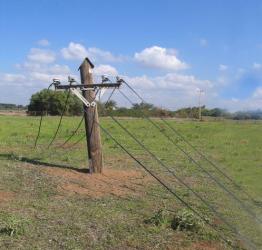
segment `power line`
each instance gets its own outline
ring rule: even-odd
[[[124,151],[135,161],[148,173],[156,180],[167,190],[173,195],[185,206],[193,212],[200,218],[205,222],[212,228],[219,233],[220,238],[227,244],[232,247],[228,240],[223,236],[225,235],[221,235],[220,231],[203,216],[196,210],[185,201],[174,191],[158,177],[151,171],[149,170],[147,166],[146,166],[140,161],[131,153],[120,143],[110,134],[108,130],[103,127],[99,122],[98,124],[99,126],[112,140]],[[253,246],[252,249],[255,249]]]
[[[38,132],[38,133],[35,140],[34,144],[34,148],[36,148],[38,140],[40,135],[42,123],[43,117],[43,110],[44,112],[43,108],[41,111],[41,115],[39,123]],[[47,89],[48,91],[50,88],[53,84],[52,82]]]
[[[52,139],[47,148],[49,148],[52,144],[56,138],[57,135],[60,128],[63,117],[67,107],[68,101],[70,94],[70,89],[67,94],[67,95],[64,107],[60,117],[59,123],[55,133]]]
[[[209,163],[221,174],[230,181],[233,185],[239,189],[255,204],[255,201],[249,193],[248,193],[239,185],[230,177],[225,173],[213,162],[209,159],[199,150],[184,137],[179,131],[169,124],[166,120],[161,117],[160,119],[177,135],[184,141],[193,149],[205,160]]]
[[[227,188],[222,184],[220,182],[216,177],[209,173],[209,171],[207,170],[198,162],[186,151],[180,146],[171,138],[149,117],[143,114],[142,110],[141,112],[142,114],[144,118],[145,118],[155,127],[175,146],[176,147],[188,158],[199,168],[204,172],[223,190],[231,196],[234,200],[238,202],[243,209],[256,221],[261,224],[262,221],[258,218],[257,218],[256,214],[252,211],[237,197]],[[124,81],[124,82],[133,93],[144,103],[146,102],[143,99],[129,84]],[[119,91],[133,106],[133,102],[125,95],[123,95],[123,93],[120,89]]]
[[[234,198],[245,210],[247,212],[254,218],[257,222],[262,223],[262,221],[258,218],[257,218],[256,214],[252,211],[237,197],[229,190],[225,187],[223,188],[219,181],[204,168],[195,160],[184,150],[175,142],[167,135],[166,135],[160,127],[154,122],[153,121],[150,117],[143,115],[143,117],[150,121],[168,140],[172,142],[173,146],[174,145],[188,157],[193,163],[199,167],[212,179],[222,188]],[[144,99],[126,82],[124,80],[124,82],[131,91],[144,103],[145,103]],[[133,103],[119,88],[120,93],[133,105]],[[222,172],[223,172],[221,169],[219,170]]]
[[[220,213],[211,205],[200,195],[187,184],[179,177],[175,173],[174,171],[173,171],[162,161],[153,153],[138,139],[114,117],[110,115],[111,119],[125,131],[131,138],[135,140],[137,144],[138,144],[148,153],[163,167],[170,173],[181,183],[188,189],[199,199],[208,207],[208,209],[216,215],[217,215],[219,219],[225,223],[235,234],[239,235],[241,239],[246,239],[244,240],[250,242],[249,244],[252,244],[249,239],[241,234],[238,230],[227,221],[221,213]]]
[[[48,146],[48,148],[51,146],[56,137],[61,125],[62,119],[66,110],[66,109],[68,102],[70,94],[70,90],[68,90],[68,92],[64,108],[62,113],[60,117],[59,123],[56,131],[52,139],[52,140]],[[84,115],[78,126],[76,130],[74,131],[72,136],[71,136],[61,145],[59,146],[63,146],[73,137],[80,127],[83,121],[84,117]],[[98,89],[95,94],[95,96],[93,100],[94,101],[99,91],[99,89]]]
[[[81,142],[86,136],[84,133],[84,135],[80,137],[77,141],[65,148],[64,147],[62,152],[58,152],[56,151],[54,152],[53,150],[46,155],[45,158],[47,158],[53,155],[57,156],[64,155],[65,155],[65,152],[69,151],[71,149]],[[43,153],[47,150],[46,147],[45,148],[41,150],[40,155],[43,156]]]
[[[71,135],[67,138],[65,142],[58,146],[56,147],[64,147],[73,137],[77,132],[81,126],[83,122],[84,118],[84,115],[83,115],[78,125]]]

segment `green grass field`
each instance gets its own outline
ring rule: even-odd
[[[116,138],[187,202],[212,223],[219,233],[200,222],[195,216],[191,218],[197,228],[182,230],[175,230],[171,227],[173,219],[184,210],[183,205],[154,180],[150,177],[107,136],[102,133],[102,138],[105,167],[105,172],[102,177],[97,175],[89,176],[86,172],[87,166],[86,145],[85,140],[71,148],[67,148],[83,136],[84,128],[82,127],[79,132],[65,148],[59,147],[75,128],[81,117],[66,117],[54,145],[47,149],[49,143],[58,123],[59,117],[44,117],[42,130],[37,150],[33,148],[34,140],[37,133],[39,118],[16,116],[0,116],[0,249],[224,249],[231,248],[220,239],[219,234],[223,234],[228,241],[240,248],[243,247],[243,239],[238,239],[207,207],[148,155],[109,118],[102,118],[101,123]],[[261,205],[262,201],[262,123],[253,121],[210,121],[206,122],[169,120],[168,122],[177,129],[200,150],[216,162],[219,166],[251,195],[256,202],[250,202],[244,193],[229,183],[208,164],[166,128],[160,120],[155,120],[167,134],[186,150],[204,167],[243,200],[244,204],[254,210],[259,218],[262,219]],[[123,119],[119,121],[136,136],[183,180],[210,203],[233,225],[237,227],[241,234],[249,238],[261,249],[261,229],[243,209],[224,192],[147,121],[140,119]]]

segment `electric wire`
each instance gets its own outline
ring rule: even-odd
[[[196,152],[205,160],[209,163],[221,174],[227,179],[237,188],[243,192],[255,205],[256,203],[256,202],[251,195],[247,192],[239,185],[230,177],[225,173],[212,161],[208,158],[199,150],[184,137],[179,131],[169,124],[166,120],[161,117],[160,119],[178,136],[184,141],[186,142],[186,144],[190,146]]]
[[[53,143],[56,138],[56,137],[61,126],[62,120],[67,107],[68,102],[70,94],[70,90],[69,89],[66,97],[66,99],[65,104],[62,112],[60,118],[56,131],[52,139],[47,148],[49,149],[50,147]]]
[[[78,125],[71,135],[64,141],[66,142],[64,142],[58,146],[56,147],[64,147],[74,136],[78,131],[82,124],[84,119],[84,115],[83,115]]]
[[[206,174],[223,190],[227,193],[236,201],[237,201],[240,206],[257,222],[261,224],[262,222],[256,215],[256,214],[247,207],[239,198],[226,187],[215,177],[198,162],[186,151],[180,146],[171,138],[149,117],[143,114],[142,110],[141,112],[144,118],[147,119],[150,123],[160,131],[172,144],[176,147],[199,168]],[[135,93],[138,98],[144,103],[146,102],[143,99],[129,84],[124,81],[124,82],[133,93]],[[119,92],[133,105],[133,103],[119,88]]]
[[[135,136],[117,120],[114,116],[110,115],[111,119],[120,127],[141,147],[148,153],[163,167],[173,176],[189,190],[202,202],[206,205],[211,212],[212,212],[222,221],[236,234],[243,240],[244,240],[249,243],[247,244],[254,245],[254,243],[251,243],[250,239],[249,239],[241,234],[235,227],[230,224],[222,214],[215,209],[215,208],[193,189],[187,184],[173,171],[162,161],[153,153]]]
[[[189,209],[194,213],[201,219],[205,222],[208,223],[206,224],[215,230],[215,231],[219,233],[220,238],[227,244],[231,247],[233,247],[232,246],[228,240],[229,239],[226,239],[224,235],[221,235],[220,231],[202,215],[190,205],[185,201],[171,188],[166,184],[155,174],[146,166],[140,161],[131,153],[120,143],[112,136],[110,132],[106,129],[99,123],[97,123],[102,130],[125,152],[136,162],[148,173],[156,180],[168,191],[178,199],[183,205]],[[252,249],[256,249],[253,247],[252,245]]]
[[[189,153],[184,150],[174,141],[167,135],[166,135],[160,127],[151,119],[147,116],[142,116],[151,122],[154,126],[158,128],[158,129],[168,140],[172,142],[173,146],[174,145],[181,151],[196,165],[201,168],[202,168],[203,171],[207,171],[201,166],[198,165],[201,165],[189,155]],[[243,207],[241,208],[244,208],[257,222],[262,223],[262,222],[256,215],[253,211],[252,211],[237,197],[229,190],[225,187],[226,191]],[[145,103],[144,99],[126,82],[124,80],[124,82],[131,91],[144,103]],[[133,103],[119,88],[120,93],[133,105]],[[213,178],[209,176],[211,178],[222,188],[218,183],[218,182],[213,179],[217,179],[214,177]],[[211,174],[207,173],[208,171],[205,173],[212,176]],[[222,173],[223,171],[217,167]]]
[[[113,89],[108,98],[104,105],[105,109],[107,105],[111,99],[116,89],[117,88],[113,88]],[[90,135],[92,135],[93,128],[94,124],[95,116],[95,110],[93,113],[92,125]]]
[[[48,146],[48,148],[51,146],[55,139],[57,135],[61,125],[64,114],[66,110],[70,94],[70,90],[69,89],[67,95],[65,105],[61,114],[58,126],[56,131],[51,141]],[[81,125],[82,121],[79,124],[79,125],[76,130],[75,132],[74,130],[73,136],[77,131]],[[67,142],[73,137],[69,138],[61,145],[59,146],[61,146],[67,143]],[[96,91],[95,96],[93,100],[92,99],[92,103],[95,99],[98,92],[98,89],[97,92]]]
[[[84,119],[84,114],[81,120],[76,129],[70,137],[70,139],[69,138],[60,146],[58,147],[64,147],[68,141],[74,136],[79,129]],[[86,136],[86,134],[82,134],[84,135],[81,137],[75,142],[71,145],[67,147],[64,148],[64,150],[67,150],[71,149],[81,142]],[[105,101],[105,105],[109,102],[112,96],[116,89],[115,87],[109,96],[106,102]],[[98,90],[95,95],[95,98],[93,99],[94,101],[98,93]],[[94,119],[94,115],[93,117],[92,121]],[[91,129],[91,133],[92,135],[92,131]],[[62,152],[64,155],[64,151]],[[50,156],[52,153],[51,151],[51,153]],[[93,125],[93,122],[92,123]]]
[[[170,192],[178,199],[187,207],[196,214],[214,229],[219,232],[219,230],[214,227],[210,222],[206,221],[206,220],[201,214],[188,204],[180,197],[168,186],[158,177],[153,173],[142,163],[136,158],[122,145],[103,127],[98,123],[97,123],[102,130],[119,146],[134,160],[141,166],[164,187]],[[141,146],[153,157],[163,166],[164,166],[171,171],[174,176],[174,172],[169,169],[159,158],[150,151],[136,138],[112,116],[109,116],[123,129]],[[69,95],[69,92],[68,94],[65,107],[60,118],[59,124],[55,134],[51,142],[48,147],[51,145],[55,138],[61,125],[62,119],[66,108]],[[191,188],[185,183],[181,180],[182,185],[183,184],[199,198],[199,195]],[[242,238],[243,237],[240,233],[240,236],[238,232],[234,227],[232,228],[231,226],[231,230],[232,230]],[[108,103],[114,92],[116,88],[114,88],[112,92],[107,101],[107,103]],[[72,145],[73,146],[81,141],[85,136],[84,134],[84,136],[80,138],[77,142]],[[223,237],[224,238],[221,237],[228,245],[229,243],[227,239]],[[77,128],[76,131],[78,130],[81,124],[83,120],[83,117],[81,121],[79,124],[80,124]],[[203,200],[202,201],[210,208],[210,205]],[[39,132],[41,129],[41,118],[40,121]],[[70,140],[73,136],[71,136],[69,140],[67,138],[66,142]],[[94,111],[93,118],[93,122],[94,124],[94,117],[95,113]],[[158,128],[159,128],[162,133],[162,130],[156,125],[154,125]],[[230,224],[224,223],[227,224],[230,228]],[[83,111],[87,113],[86,109]],[[211,208],[215,209],[212,206],[211,207]],[[74,135],[76,132],[72,134]],[[133,104],[132,101],[131,104]],[[40,132],[37,133],[40,134]],[[148,118],[151,120],[149,117]],[[92,134],[92,129],[91,132]],[[189,158],[192,160],[190,157]]]
[[[43,117],[43,111],[44,111],[42,108],[41,112],[41,116],[39,122],[38,131],[37,135],[35,139],[34,146],[34,148],[36,148],[38,140],[40,135],[42,123]],[[53,84],[52,82],[47,89],[48,91],[50,89]]]

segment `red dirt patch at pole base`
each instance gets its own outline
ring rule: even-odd
[[[94,198],[99,198],[112,195],[120,197],[130,196],[135,195],[135,196],[144,194],[145,192],[144,184],[152,180],[149,176],[145,176],[143,172],[132,170],[121,170],[105,169],[102,174],[90,174],[79,172],[74,170],[53,168],[46,168],[44,171],[49,175],[59,177],[60,181],[59,190],[66,194],[71,195],[75,194],[84,195]]]
[[[14,194],[13,192],[0,191],[0,203],[8,202],[9,201],[13,199],[15,195]]]

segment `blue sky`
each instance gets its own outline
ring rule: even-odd
[[[96,66],[94,74],[122,75],[139,91],[144,94],[146,100],[160,106],[176,108],[198,104],[198,90],[203,89],[202,103],[210,107],[217,106],[231,110],[262,108],[262,2],[237,0],[225,1],[192,0],[176,1],[161,0],[121,1],[113,0],[109,1],[55,0],[22,1],[0,0],[0,29],[1,35],[0,58],[0,86],[4,86],[0,92],[0,102],[27,104],[32,93],[48,86],[53,77],[59,77],[64,81],[69,74],[78,77],[77,68],[85,56],[89,56]]]

